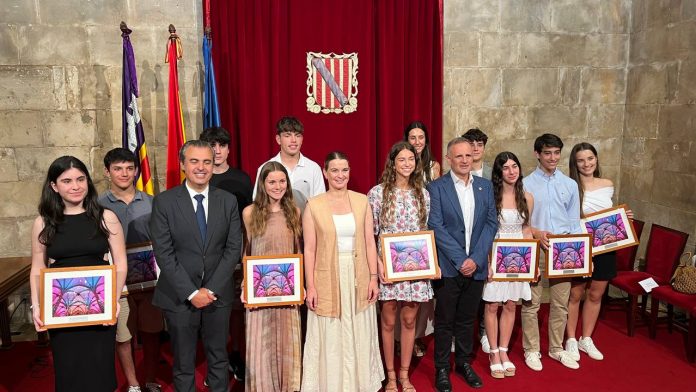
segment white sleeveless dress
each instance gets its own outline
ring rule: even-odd
[[[505,302],[509,300],[516,301],[521,300],[531,300],[531,291],[529,283],[525,282],[486,282],[484,288],[482,299],[487,302]],[[500,239],[523,239],[522,227],[523,220],[519,213],[516,209],[502,209],[499,221],[499,230],[497,236]]]

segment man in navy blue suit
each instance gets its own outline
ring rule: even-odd
[[[436,389],[441,392],[449,392],[453,389],[449,380],[451,343],[454,335],[455,343],[455,372],[461,375],[470,387],[479,388],[483,383],[468,363],[473,357],[473,341],[474,321],[485,281],[488,275],[488,257],[498,226],[495,202],[491,182],[483,178],[471,175],[473,146],[467,139],[459,137],[448,142],[446,157],[451,167],[451,171],[429,184],[427,188],[430,194],[431,204],[428,225],[434,231],[442,279],[433,282],[437,300],[435,312],[435,351]]]

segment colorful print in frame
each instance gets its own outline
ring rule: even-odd
[[[123,289],[124,293],[130,293],[142,291],[155,288],[160,272],[159,268],[156,262],[155,256],[152,245],[150,242],[135,244],[127,246],[127,257],[128,271],[125,284]]]
[[[40,302],[41,318],[46,328],[56,328],[91,325],[112,324],[116,322],[116,295],[115,266],[104,266],[73,267],[65,268],[42,268],[40,279]]]
[[[490,261],[492,269],[492,281],[512,281],[535,282],[538,274],[539,241],[531,239],[500,239],[493,242]]]
[[[628,208],[625,204],[619,206],[589,214],[581,220],[581,224],[583,232],[592,235],[592,254],[596,255],[632,246],[639,245],[639,240],[636,236],[635,231],[631,222],[628,218],[626,212]]]
[[[554,278],[577,277],[586,277],[591,276],[592,270],[592,237],[588,234],[572,234],[568,235],[549,235],[549,248],[546,254],[546,262],[545,277],[550,279]]]
[[[439,277],[440,273],[437,257],[433,231],[421,231],[408,233],[382,234],[380,237],[381,243],[382,259],[384,266],[386,280],[390,282],[413,280],[433,279]]]
[[[272,306],[300,305],[304,302],[303,257],[300,253],[290,255],[245,256],[243,260],[244,268],[244,285],[243,289],[246,300],[245,307],[250,308]]]

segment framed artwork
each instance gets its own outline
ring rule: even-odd
[[[550,278],[583,277],[590,276],[592,272],[592,237],[588,234],[572,234],[568,235],[549,235],[549,248],[547,254],[545,277]]]
[[[498,239],[493,242],[490,261],[493,273],[492,278],[493,281],[511,281],[534,282],[538,274],[539,266],[538,262],[539,256],[539,241],[532,239]]]
[[[420,231],[407,233],[383,234],[380,236],[382,256],[382,260],[384,264],[386,280],[390,282],[413,280],[433,279],[437,277],[440,273],[433,231]]]
[[[639,244],[639,240],[636,236],[634,228],[626,214],[627,205],[619,205],[619,206],[607,209],[590,214],[581,220],[581,224],[583,232],[592,235],[592,253],[595,255],[604,253]]]
[[[153,248],[151,242],[135,244],[127,246],[127,258],[128,270],[126,280],[123,290],[124,294],[138,292],[154,288],[157,282],[160,272],[159,268],[156,262]]]
[[[302,304],[304,299],[303,258],[302,254],[291,254],[287,255],[249,256],[243,257],[244,277],[244,293],[246,300],[245,307],[250,308],[273,306],[298,305]]]
[[[56,328],[116,323],[116,302],[118,298],[116,294],[116,274],[115,265],[104,266],[71,267],[65,268],[45,268],[41,270],[39,293],[40,299],[41,319],[46,328]]]

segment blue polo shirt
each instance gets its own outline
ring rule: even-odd
[[[550,175],[546,174],[541,168],[537,167],[535,171],[523,179],[524,189],[534,196],[534,206],[530,221],[531,225],[537,229],[551,232],[553,234],[581,234],[579,192],[577,183],[557,169]]]

